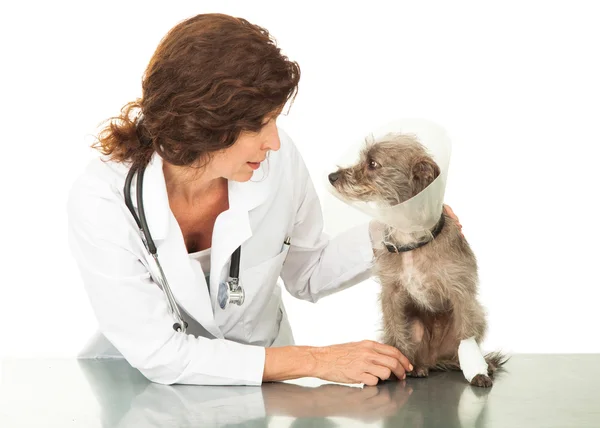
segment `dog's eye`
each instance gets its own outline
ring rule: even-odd
[[[369,164],[369,169],[373,170],[379,167],[380,166],[376,161],[372,160],[370,160],[368,166]]]

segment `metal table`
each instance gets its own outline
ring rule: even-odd
[[[27,427],[205,427],[219,426],[240,427],[447,427],[600,427],[600,354],[533,355],[514,355],[490,390],[469,386],[460,372],[434,373],[427,379],[409,379],[403,382],[389,381],[373,387],[350,386],[330,383],[312,378],[264,384],[259,387],[161,385],[150,382],[123,360],[90,360],[4,359],[1,363],[0,398],[0,426],[4,428]]]

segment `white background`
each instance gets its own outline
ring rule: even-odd
[[[347,143],[393,118],[424,117],[444,125],[454,143],[445,202],[458,214],[464,232],[478,258],[481,278],[480,299],[488,311],[489,331],[483,350],[502,349],[512,352],[600,352],[598,334],[600,241],[597,167],[599,151],[600,81],[598,15],[590,2],[408,2],[290,2],[99,2],[94,3],[20,2],[18,6],[3,6],[0,14],[2,127],[1,206],[0,356],[75,356],[97,326],[66,241],[66,196],[73,179],[95,153],[89,147],[101,121],[118,113],[122,105],[140,95],[141,76],[160,38],[180,20],[202,12],[220,12],[241,16],[270,30],[285,53],[301,65],[300,92],[288,115],[278,121],[302,151],[322,199],[328,232],[336,233],[361,219],[322,191],[321,176]],[[368,281],[314,304],[284,296],[298,344],[322,345],[379,337],[378,285]]]

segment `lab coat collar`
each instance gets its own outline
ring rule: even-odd
[[[251,180],[246,182],[228,181],[229,209],[220,214],[217,218],[214,226],[211,252],[210,297],[203,278],[196,278],[191,267],[185,243],[177,222],[170,208],[163,168],[163,161],[159,154],[154,153],[144,173],[143,197],[148,225],[158,250],[158,255],[176,300],[188,313],[202,324],[215,337],[222,338],[223,334],[218,328],[213,310],[222,311],[217,302],[217,294],[220,281],[228,265],[231,255],[236,248],[252,236],[250,220],[250,212],[263,203],[268,197],[273,179],[272,174],[266,174],[270,162],[265,162],[254,174]],[[169,251],[161,251],[162,242],[165,248]],[[176,247],[169,241],[176,241]],[[226,315],[219,312],[220,317]]]
[[[154,240],[165,239],[169,233],[173,233],[169,228],[172,223],[170,218],[172,214],[170,208],[163,168],[163,159],[155,152],[145,170],[143,183],[143,197],[146,218]],[[253,175],[250,181],[244,182],[228,181],[229,210],[221,214],[231,211],[235,213],[234,217],[247,216],[249,212],[261,204],[267,199],[273,178],[269,173],[269,162],[267,159]]]

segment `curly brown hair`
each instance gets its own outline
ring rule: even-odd
[[[120,116],[107,119],[109,123],[99,134],[97,142],[91,145],[113,160],[135,165],[147,163],[155,150],[169,163],[181,166],[194,165],[214,152],[232,146],[242,131],[259,132],[265,117],[282,109],[288,101],[296,97],[300,75],[300,66],[282,54],[267,30],[243,19],[221,14],[200,14],[179,23],[169,31],[159,44],[145,71],[142,81],[142,97],[125,105],[121,110]]]

